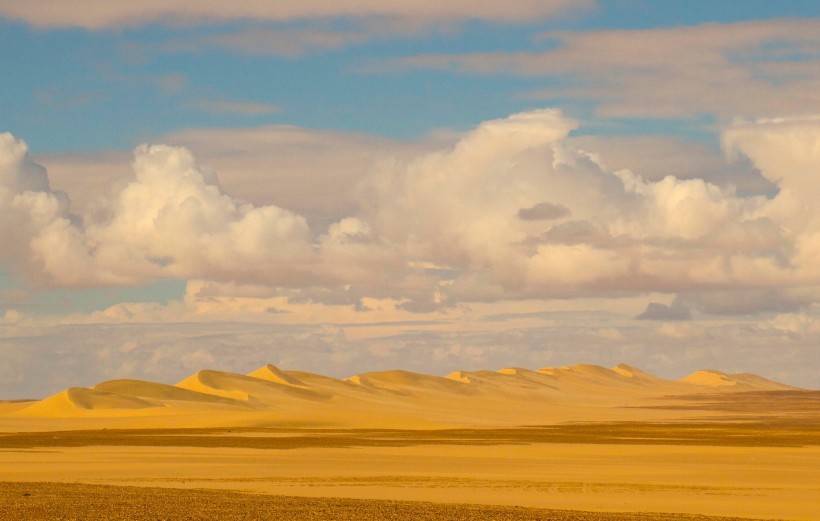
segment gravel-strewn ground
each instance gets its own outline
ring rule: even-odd
[[[282,520],[293,521],[327,520],[374,521],[398,520],[519,521],[527,520],[586,521],[646,520],[661,521],[724,521],[741,519],[688,515],[648,513],[632,514],[533,509],[514,507],[332,498],[310,498],[248,494],[224,491],[53,483],[20,483],[0,482],[0,521],[144,521],[199,520],[240,521]]]

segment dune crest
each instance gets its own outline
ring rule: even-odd
[[[229,374],[211,370],[202,370],[177,383],[176,387],[204,394],[208,394],[235,400],[247,401],[249,398],[249,393],[236,389],[230,389],[230,385],[226,386],[223,376]]]
[[[281,370],[277,367],[271,364],[268,364],[248,374],[248,376],[265,380],[280,384],[303,388],[306,387],[303,382]]]
[[[168,417],[207,418],[209,426],[219,421],[227,425],[281,425],[415,427],[478,425],[532,425],[576,421],[613,421],[680,416],[687,407],[676,406],[694,395],[703,394],[793,390],[791,387],[751,374],[727,374],[717,371],[698,371],[677,381],[663,379],[624,364],[610,368],[589,364],[542,368],[537,371],[513,366],[496,370],[456,371],[444,377],[398,370],[361,373],[342,380],[304,372],[286,371],[268,363],[246,375],[213,370],[202,370],[173,385],[135,380],[110,380],[89,388],[70,388],[45,399],[14,408],[4,415],[43,418],[87,418]]]

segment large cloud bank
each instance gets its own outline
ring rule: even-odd
[[[133,179],[92,212],[73,216],[67,195],[50,189],[45,170],[32,161],[23,142],[6,133],[0,136],[0,229],[4,257],[38,283],[47,286],[128,285],[169,277],[201,279],[230,284],[250,284],[276,291],[303,291],[313,299],[392,298],[411,310],[427,310],[461,303],[504,299],[601,296],[653,291],[679,294],[683,302],[709,311],[730,312],[763,294],[757,308],[781,301],[797,305],[814,301],[820,274],[820,216],[815,198],[820,160],[820,119],[769,120],[738,124],[724,132],[724,146],[730,154],[745,154],[779,190],[773,197],[737,195],[731,186],[718,186],[702,180],[658,176],[651,182],[627,170],[612,172],[594,154],[571,147],[566,138],[576,124],[555,110],[536,110],[481,124],[450,147],[410,159],[383,161],[354,188],[359,203],[352,214],[321,230],[311,229],[304,217],[274,205],[251,205],[224,194],[214,176],[207,175],[184,147],[140,146],[134,152]]]

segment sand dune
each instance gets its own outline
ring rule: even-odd
[[[391,391],[400,394],[408,395],[438,393],[464,394],[471,392],[463,384],[444,377],[433,376],[401,370],[390,370],[388,371],[364,373],[347,378],[348,381],[360,386],[375,388],[379,390]]]
[[[507,400],[538,399],[538,400],[555,401],[559,389],[555,384],[554,379],[547,375],[521,368],[504,368],[497,371],[458,371],[448,375],[448,379],[465,384],[474,393],[482,396],[485,400],[503,397]]]
[[[755,375],[699,371],[677,381],[663,379],[624,364],[609,368],[588,364],[545,368],[536,371],[512,366],[495,371],[458,371],[443,377],[398,370],[362,373],[343,380],[297,371],[285,371],[272,365],[266,365],[246,375],[212,370],[202,370],[173,385],[134,380],[113,380],[101,383],[92,388],[71,388],[40,401],[0,411],[0,416],[14,416],[48,418],[94,418],[135,416],[165,418],[178,414],[192,414],[210,410],[221,415],[209,415],[208,426],[223,418],[226,425],[271,425],[305,423],[324,426],[400,426],[527,425],[590,420],[621,420],[680,417],[686,407],[672,407],[689,396],[714,393],[787,390],[792,388]]]
[[[148,399],[100,390],[87,388],[74,387],[67,389],[20,410],[17,414],[25,415],[57,418],[62,417],[83,416],[92,411],[130,411],[151,408],[160,408],[165,406],[161,401]]]
[[[338,379],[322,375],[297,371],[282,371],[287,375],[298,380],[306,387],[312,389],[321,389],[336,396],[360,395],[376,392],[375,390],[359,385],[349,379]]]
[[[238,405],[237,400],[216,396],[212,394],[203,393],[171,385],[137,380],[122,379],[103,382],[94,386],[94,389],[122,395],[159,400],[164,403],[175,402],[198,402],[215,404]]]
[[[792,387],[766,379],[756,375],[744,373],[736,374],[728,374],[713,370],[702,370],[691,374],[678,381],[702,387],[707,387],[724,389],[729,388],[733,388],[738,391],[742,390],[747,391],[755,390],[759,391],[764,390],[784,390],[795,389]]]
[[[283,371],[271,364],[268,364],[248,374],[248,376],[265,380],[284,385],[288,385],[296,387],[306,387],[304,383],[297,378]]]
[[[288,383],[282,383],[246,375],[210,370],[202,370],[178,383],[176,387],[202,393],[243,401],[259,407],[270,406],[274,407],[285,405],[290,400],[320,400],[330,398],[327,393]]]

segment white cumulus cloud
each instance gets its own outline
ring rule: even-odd
[[[820,214],[816,201],[820,119],[768,120],[736,124],[724,133],[724,146],[731,156],[745,156],[775,188],[774,195],[739,195],[730,184],[719,185],[703,179],[655,175],[645,178],[630,171],[608,169],[596,154],[578,149],[568,135],[578,124],[555,110],[543,109],[485,122],[453,143],[430,152],[430,145],[398,147],[400,155],[351,163],[363,169],[332,189],[348,202],[330,222],[311,224],[298,212],[263,202],[249,203],[229,196],[185,148],[160,145],[138,147],[134,152],[133,175],[81,215],[72,215],[68,196],[50,188],[45,171],[28,157],[24,143],[4,134],[0,151],[0,207],[5,257],[42,284],[70,286],[143,283],[162,278],[190,279],[269,288],[268,293],[301,302],[353,305],[364,311],[366,299],[388,299],[402,309],[424,312],[477,301],[615,296],[645,292],[676,294],[694,311],[724,313],[795,309],[815,302],[820,279]],[[274,177],[287,192],[287,171]]]
[[[234,199],[221,192],[214,178],[209,178],[197,166],[192,155],[185,149],[159,145],[138,147],[134,153],[134,179],[112,198],[103,212],[82,220],[69,214],[69,200],[63,193],[50,191],[44,170],[28,158],[25,144],[8,134],[3,134],[0,164],[0,208],[4,213],[2,232],[9,248],[3,250],[12,260],[27,267],[29,272],[39,269],[43,283],[59,285],[130,284],[163,277],[191,277],[197,274],[219,278],[238,279],[262,273],[269,280],[286,280],[299,270],[300,263],[308,261],[312,253],[307,223],[302,217],[275,206],[254,206]]]

